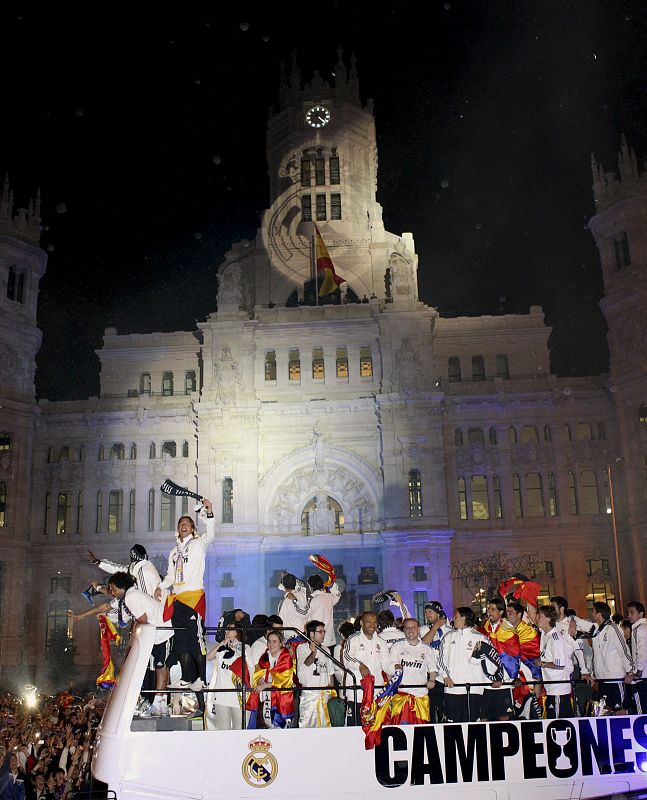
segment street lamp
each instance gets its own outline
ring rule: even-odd
[[[612,527],[615,555],[618,596],[619,604],[616,609],[624,614],[624,604],[621,577],[619,554],[618,536],[615,509],[614,491],[613,486],[612,469],[610,463],[607,467],[607,475],[609,487],[610,511],[611,515]],[[618,458],[617,457],[616,464],[624,459]]]

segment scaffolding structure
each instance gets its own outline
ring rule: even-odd
[[[453,581],[459,582],[470,593],[471,603],[478,611],[484,611],[483,607],[491,596],[498,594],[498,589],[500,584],[515,574],[520,573],[533,578],[540,562],[538,553],[526,553],[519,555],[513,555],[503,552],[495,552],[474,560],[454,563],[451,568],[450,577]]]

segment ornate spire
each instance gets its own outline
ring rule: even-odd
[[[8,175],[6,175],[0,194],[0,234],[16,237],[34,244],[38,245],[40,241],[41,226],[40,213],[40,190],[35,198],[30,200],[28,209],[19,208],[14,211],[14,196],[10,184]]]
[[[605,172],[601,164],[597,162],[594,153],[591,157],[591,162],[593,181],[593,191],[596,209],[600,211],[609,207],[620,200],[628,198],[647,187],[647,169],[641,173],[635,152],[629,145],[624,134],[621,138],[621,145],[618,157],[618,176],[613,172]]]
[[[352,53],[350,59],[350,71],[348,81],[348,98],[353,101],[359,102],[359,83],[357,71],[357,59],[355,53]]]
[[[340,44],[337,50],[337,60],[334,73],[335,75],[335,88],[337,97],[341,99],[345,97],[348,79],[348,75],[345,63],[343,57],[343,49]]]

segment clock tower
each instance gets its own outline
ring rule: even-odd
[[[282,71],[278,107],[271,109],[267,129],[267,157],[270,187],[270,206],[263,214],[254,249],[253,277],[249,275],[246,254],[234,246],[227,259],[238,263],[242,271],[241,299],[250,312],[255,307],[294,305],[298,302],[308,302],[307,287],[314,277],[312,243],[315,225],[319,228],[338,273],[345,280],[334,302],[368,299],[390,300],[389,263],[394,257],[407,279],[400,282],[408,301],[417,302],[417,258],[411,234],[397,236],[384,231],[381,207],[376,198],[378,164],[375,125],[371,99],[362,104],[354,56],[348,69],[340,50],[331,84],[315,71],[310,81],[304,81],[294,59],[289,69]],[[228,308],[230,293],[221,291],[227,283],[228,262],[220,268],[219,309]]]

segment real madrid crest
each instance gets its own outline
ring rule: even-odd
[[[263,788],[270,785],[275,779],[278,773],[278,764],[276,759],[273,754],[269,752],[272,746],[269,741],[260,736],[249,743],[250,752],[244,759],[242,765],[242,774],[245,781],[251,786],[255,788]]]

